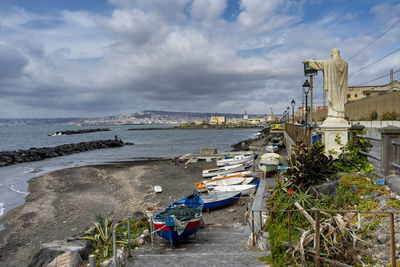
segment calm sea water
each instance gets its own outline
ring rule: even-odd
[[[126,146],[119,148],[105,149],[86,152],[34,162],[11,165],[0,168],[0,217],[10,210],[22,204],[27,193],[28,186],[27,181],[32,178],[40,176],[45,173],[50,171],[64,168],[109,162],[130,160],[139,158],[156,157],[176,156],[198,151],[202,147],[215,147],[220,151],[231,151],[231,145],[238,142],[255,136],[258,131],[253,129],[245,130],[162,130],[128,131],[129,128],[157,127],[166,127],[164,126],[110,126],[111,132],[99,132],[76,135],[47,136],[59,130],[75,130],[100,127],[79,127],[67,125],[57,126],[0,126],[0,151],[8,151],[20,149],[28,149],[32,147],[42,147],[89,141],[101,139],[114,139],[115,134],[125,142],[136,143],[132,146]]]

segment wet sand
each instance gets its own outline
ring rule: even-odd
[[[159,210],[172,202],[180,199],[193,192],[194,183],[203,180],[201,173],[202,169],[214,167],[216,162],[207,163],[203,161],[187,165],[170,160],[158,160],[154,161],[148,161],[77,167],[55,171],[29,181],[29,193],[23,205],[7,213],[1,222],[7,228],[0,233],[0,266],[25,266],[28,262],[30,257],[39,249],[41,244],[57,240],[63,240],[79,234],[92,225],[94,218],[94,213],[105,215],[114,210],[115,221],[130,216],[137,211],[145,212],[148,206]],[[236,222],[242,223],[249,198],[243,198],[234,206],[204,214],[204,223],[222,227],[231,225]],[[154,185],[160,185],[164,191],[158,194],[154,193]],[[232,207],[235,212],[228,212]]]

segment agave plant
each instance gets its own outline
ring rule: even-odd
[[[85,231],[84,234],[79,238],[83,239],[90,240],[94,243],[94,249],[102,251],[102,255],[104,258],[108,257],[109,249],[113,244],[113,211],[107,217],[103,217],[99,214],[95,214],[94,226]]]
[[[324,153],[324,146],[318,142],[308,149],[304,144],[300,143],[294,146],[294,152],[290,157],[288,161],[288,167],[286,173],[289,179],[293,184],[306,188],[310,186],[318,184],[322,182],[336,172],[333,164],[335,161],[331,155],[327,156]]]

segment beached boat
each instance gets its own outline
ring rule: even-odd
[[[201,197],[204,203],[203,207],[203,211],[208,210],[212,210],[222,208],[237,202],[239,199],[242,193],[240,192],[227,192],[223,193],[213,194],[202,196]]]
[[[242,183],[240,184],[244,185],[249,184],[255,179],[252,177],[245,177]]]
[[[213,187],[213,190],[217,193],[228,192],[232,192],[236,191],[238,192],[242,192],[242,195],[250,195],[254,193],[255,191],[255,185],[231,185],[229,186],[217,186]]]
[[[224,185],[232,185],[241,184],[245,179],[244,177],[240,176],[235,176],[231,177],[219,178],[211,180],[207,180],[200,182],[196,183],[195,186],[198,192],[207,192],[207,187],[219,186]]]
[[[217,175],[212,177],[211,179],[213,180],[219,178],[237,177],[242,177],[249,176],[253,175],[253,172],[251,171],[242,171],[244,172],[239,172],[231,173],[223,175]]]
[[[242,164],[239,164],[235,165],[221,167],[206,169],[204,169],[202,173],[203,177],[210,177],[218,175],[224,175],[235,172],[243,171],[245,168],[246,167]]]
[[[278,166],[280,165],[282,161],[282,157],[278,154],[274,153],[267,153],[262,155],[259,164],[259,169],[267,173],[273,172],[278,170]]]
[[[252,161],[254,157],[251,155],[236,155],[232,158],[225,159],[219,160],[217,162],[217,166],[228,166],[238,164],[243,164],[249,161]]]
[[[160,212],[154,215],[152,219],[154,227],[154,229],[158,235],[166,239],[170,242],[172,247],[175,247],[177,241],[188,236],[195,234],[198,229],[199,229],[202,217],[203,200],[197,195],[193,193],[193,194],[171,204]]]
[[[269,143],[265,148],[266,151],[272,153],[277,152],[279,149],[278,145],[273,143]]]
[[[254,156],[254,154],[252,153],[244,153],[240,154],[228,154],[224,155],[224,159],[231,159],[235,157],[236,156]]]

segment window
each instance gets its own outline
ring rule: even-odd
[[[357,94],[355,94],[354,97],[357,97]]]

